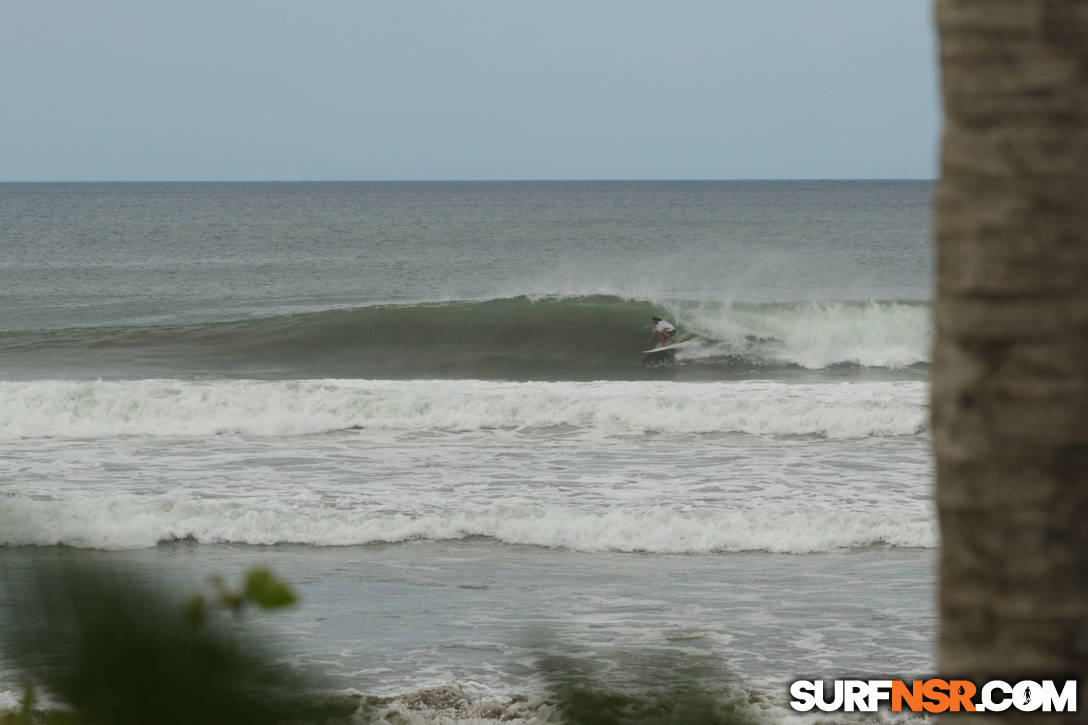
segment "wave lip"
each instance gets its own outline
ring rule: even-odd
[[[592,383],[558,382],[308,380],[294,381],[183,381],[158,379],[134,381],[70,381],[0,382],[0,439],[57,438],[108,438],[120,436],[298,436],[350,430],[443,431],[518,430],[566,426],[588,434],[694,434],[739,433],[759,435],[858,438],[920,434],[927,428],[925,385],[919,382],[822,383],[811,384],[758,381],[692,383],[601,381]]]
[[[44,501],[12,495],[0,502],[0,545],[57,545],[101,549],[138,549],[182,539],[202,543],[235,543],[256,545],[297,544],[316,546],[342,546],[483,537],[504,543],[593,552],[634,552],[688,554],[757,551],[798,554],[877,545],[932,548],[936,543],[935,523],[923,514],[911,515],[896,507],[855,512],[829,505],[799,508],[778,504],[741,508],[717,508],[689,511],[658,507],[624,507],[590,511],[558,506],[491,506],[469,510],[453,510],[425,514],[369,512],[300,501],[268,502],[255,507],[252,501],[135,499]]]

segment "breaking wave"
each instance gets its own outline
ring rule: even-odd
[[[870,546],[934,547],[937,534],[932,516],[907,513],[897,507],[855,512],[831,505],[794,507],[781,504],[699,511],[633,507],[593,510],[541,505],[470,507],[431,513],[381,511],[342,507],[313,501],[267,500],[255,507],[253,500],[197,500],[138,497],[53,501],[13,495],[0,500],[0,545],[57,545],[103,549],[137,549],[183,540],[202,543],[285,544],[340,546],[483,537],[504,543],[588,551],[646,552],[680,554],[749,551],[804,553]]]
[[[768,381],[681,383],[655,381],[547,382],[347,380],[191,381],[168,380],[0,382],[0,439],[51,438],[103,438],[121,436],[210,436],[226,434],[257,436],[307,435],[354,429],[463,431],[562,427],[602,434],[661,433],[666,434],[733,433],[844,438],[914,435],[926,430],[927,410],[925,383],[910,381],[837,383],[795,383]]]
[[[652,313],[667,316],[680,327],[682,336],[695,336],[696,343],[678,352],[669,368],[698,371],[704,379],[773,374],[781,370],[826,370],[846,367],[900,370],[927,364],[932,332],[929,303],[906,301],[831,301],[766,304],[672,301],[659,303],[602,295],[567,297],[516,297],[491,300],[376,306],[214,323],[0,333],[0,363],[26,377],[79,366],[88,377],[195,375],[268,378],[463,378],[541,380],[638,379],[661,377],[661,370],[647,369],[642,358]]]

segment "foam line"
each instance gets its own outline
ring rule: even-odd
[[[589,383],[555,382],[303,380],[296,381],[45,381],[0,383],[0,439],[41,438],[104,438],[120,436],[296,436],[351,429],[466,431],[564,426],[591,433],[615,434],[640,433],[736,433],[856,438],[921,434],[927,419],[924,382],[890,382],[798,384],[769,381],[690,383],[606,381]]]

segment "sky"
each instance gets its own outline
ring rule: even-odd
[[[389,0],[184,0],[5,0],[0,39],[0,181],[221,180],[748,179],[935,178],[940,116],[935,33],[930,0]]]

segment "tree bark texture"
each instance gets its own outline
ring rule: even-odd
[[[937,264],[936,337],[932,375],[932,430],[937,461],[937,500],[941,530],[939,667],[941,674],[978,680],[1078,677],[1078,713],[1072,716],[1038,715],[1045,723],[1088,722],[1084,683],[1088,680],[1088,0],[937,0],[945,123],[936,207]],[[1013,711],[1004,718],[1024,720]]]

